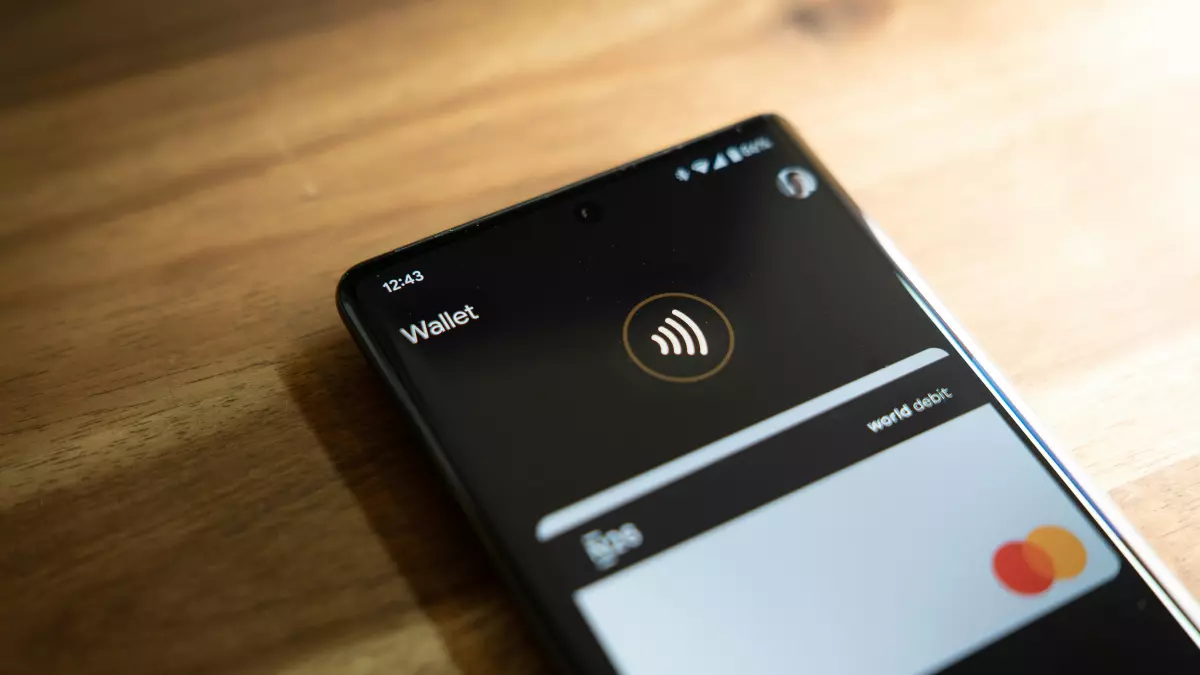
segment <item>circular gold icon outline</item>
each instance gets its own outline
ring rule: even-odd
[[[677,292],[669,292],[655,295],[641,301],[630,311],[625,320],[622,331],[622,341],[627,353],[633,362],[642,370],[652,376],[665,381],[681,383],[687,383],[696,382],[711,377],[724,368],[730,360],[734,349],[735,335],[732,325],[726,316],[716,305],[705,299],[692,294]],[[681,297],[697,301],[712,309],[722,320],[729,334],[729,345],[723,358],[718,364],[708,371],[699,375],[682,377],[663,374],[651,368],[638,358],[631,346],[629,338],[629,328],[633,317],[642,308],[652,302],[666,297]]]

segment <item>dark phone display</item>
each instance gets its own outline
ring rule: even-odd
[[[342,285],[343,307],[404,389],[504,561],[573,668],[588,673],[706,673],[1129,672],[1162,662],[1179,671],[1200,666],[1192,639],[1059,478],[950,342],[826,176],[774,120],[761,118],[356,268]],[[576,215],[581,203],[599,205],[587,219]]]

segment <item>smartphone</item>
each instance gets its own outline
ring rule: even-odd
[[[350,334],[393,391],[558,663],[565,672],[612,675],[828,673],[832,674],[1200,672],[1195,604],[1099,492],[1088,491],[1065,457],[1055,454],[1001,380],[908,265],[782,119],[765,114],[359,264],[338,284],[337,305]]]

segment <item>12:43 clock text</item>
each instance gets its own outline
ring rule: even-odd
[[[423,274],[418,270],[413,270],[402,277],[398,277],[386,280],[382,284],[384,289],[389,293],[398,291],[402,288],[419,282],[425,280]]]

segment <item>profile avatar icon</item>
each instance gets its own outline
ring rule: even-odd
[[[778,189],[784,196],[795,199],[806,199],[817,190],[817,181],[814,175],[806,169],[792,166],[784,168],[777,174],[776,183]]]

